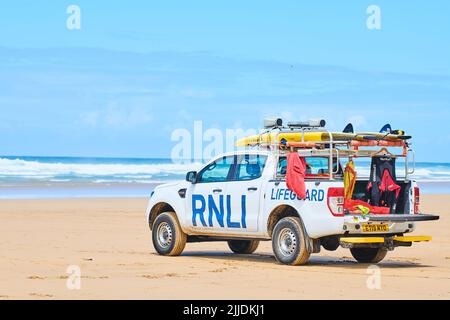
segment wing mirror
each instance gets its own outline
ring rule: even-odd
[[[195,171],[191,171],[187,173],[186,177],[186,181],[191,182],[193,184],[195,184],[197,181],[197,172]]]

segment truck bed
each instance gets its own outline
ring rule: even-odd
[[[397,183],[401,188],[398,201],[396,210],[396,214],[409,214],[410,210],[410,203],[409,194],[411,187],[411,182],[409,181],[407,182],[403,181],[397,181]],[[356,183],[354,192],[353,199],[358,200],[367,201],[366,192],[369,181],[367,180],[358,180]]]

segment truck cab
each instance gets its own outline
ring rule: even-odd
[[[231,250],[238,254],[252,254],[257,248],[260,241],[272,241],[275,256],[279,262],[292,265],[306,264],[311,254],[320,252],[321,248],[332,251],[341,246],[350,249],[357,262],[376,263],[382,261],[388,252],[399,246],[411,246],[414,242],[431,241],[430,237],[410,237],[404,236],[415,231],[415,224],[420,221],[437,220],[436,216],[419,214],[419,190],[416,182],[406,177],[395,182],[400,186],[396,207],[388,214],[378,215],[347,212],[344,207],[344,167],[340,155],[345,153],[329,152],[327,148],[315,151],[308,149],[280,148],[259,148],[255,150],[243,150],[225,154],[215,158],[198,170],[187,173],[185,181],[158,186],[152,194],[147,211],[147,221],[152,232],[153,242],[156,251],[163,255],[180,255],[188,242],[212,241],[227,241]],[[305,159],[306,167],[304,178],[306,196],[300,199],[295,192],[287,187],[286,176],[289,165],[287,158],[288,152],[296,152]],[[361,201],[366,200],[370,177],[358,177],[355,182],[352,199]]]

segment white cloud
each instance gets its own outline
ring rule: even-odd
[[[215,96],[215,94],[211,91],[207,90],[197,89],[188,88],[181,91],[181,95],[188,98],[198,98],[202,99],[211,98]]]
[[[151,123],[154,118],[149,108],[140,106],[132,107],[121,107],[111,103],[108,107],[102,110],[91,111],[81,114],[80,118],[80,122],[90,127],[95,127],[124,128],[139,126]]]
[[[87,125],[92,127],[96,127],[99,119],[100,113],[96,111],[92,111],[94,112],[88,112],[81,115],[80,118],[81,122]]]

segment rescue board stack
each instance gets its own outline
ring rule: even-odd
[[[247,137],[241,139],[236,142],[236,147],[248,147],[275,144],[297,143],[310,142],[319,142],[346,141],[355,144],[361,143],[362,146],[365,143],[375,145],[383,145],[390,146],[389,142],[400,144],[404,141],[411,139],[411,136],[404,135],[404,131],[398,130],[394,131],[390,129],[390,125],[386,125],[381,129],[387,131],[373,132],[366,132],[354,133],[349,131],[354,129],[350,123],[343,132],[330,132],[323,129],[325,121],[321,119],[321,127],[315,126],[293,126],[289,124],[285,127],[281,126],[277,126],[270,128],[261,134]]]

